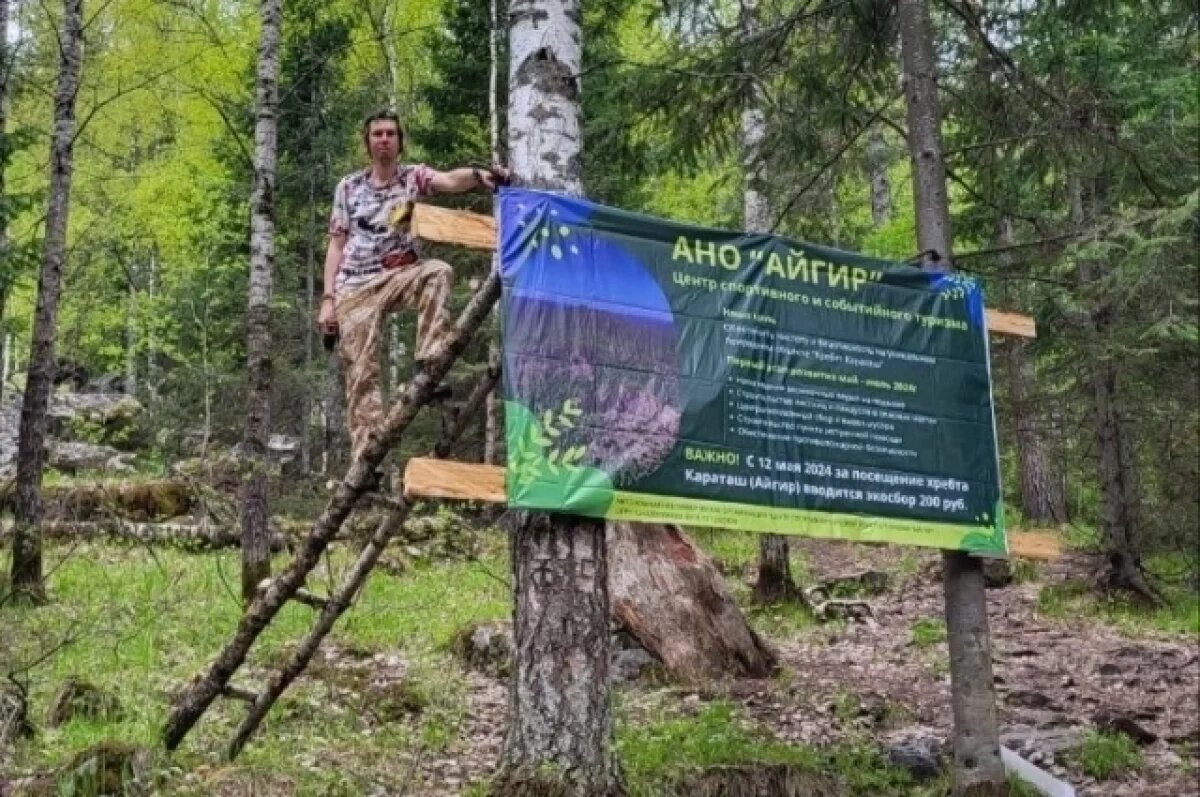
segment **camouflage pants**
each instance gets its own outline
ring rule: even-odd
[[[383,333],[385,320],[390,313],[405,309],[417,309],[417,335],[415,359],[424,362],[440,353],[452,328],[447,306],[453,279],[452,267],[440,260],[422,260],[412,265],[383,273],[365,286],[340,292],[335,300],[340,339],[338,351],[346,379],[346,414],[352,445],[352,456],[357,456],[368,441],[370,431],[382,421],[384,415],[379,382],[379,343]]]

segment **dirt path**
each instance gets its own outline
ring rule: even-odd
[[[1186,797],[1200,794],[1194,773],[1177,751],[1186,751],[1193,768],[1200,734],[1196,701],[1200,690],[1200,662],[1196,648],[1176,639],[1130,639],[1103,625],[1043,618],[1036,612],[1038,590],[1045,584],[1087,575],[1094,563],[1075,555],[1042,569],[1038,582],[989,591],[1001,727],[1009,745],[1074,784],[1082,797]],[[950,735],[949,678],[945,643],[922,647],[913,644],[913,625],[920,620],[942,618],[942,597],[938,554],[917,552],[917,573],[873,601],[879,624],[818,628],[776,645],[793,676],[790,681],[742,683],[723,693],[741,703],[745,712],[784,741],[821,745],[868,734],[882,742],[921,735],[944,742]],[[470,716],[455,747],[421,766],[422,797],[449,794],[490,773],[502,743],[507,701],[503,684],[478,675],[469,676]],[[1106,715],[1127,718],[1158,738],[1143,748],[1146,764],[1139,776],[1097,783],[1070,766],[1060,749],[1103,721]],[[895,572],[898,549],[806,540],[802,544],[813,578],[825,578],[869,568]],[[671,695],[694,704],[695,696]],[[657,703],[651,689],[641,696]],[[636,691],[627,703],[639,702]]]

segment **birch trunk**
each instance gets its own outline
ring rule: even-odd
[[[0,42],[0,142],[7,137],[7,105],[9,90],[9,81],[12,67],[8,42],[8,34],[11,0],[0,0]],[[9,254],[8,215],[6,188],[6,170],[9,158],[0,159],[0,207],[4,212],[0,214],[0,258],[8,259]],[[3,365],[0,369],[0,400],[3,396],[9,372],[10,338],[6,335],[3,350]],[[9,286],[4,280],[0,280],[0,329],[2,329],[6,308]]]
[[[872,127],[868,135],[867,154],[871,196],[872,220],[875,229],[879,229],[890,222],[894,208],[888,170],[890,158],[887,143],[882,129],[877,125]]]
[[[79,86],[83,55],[83,0],[64,0],[64,15],[60,46],[59,73],[54,102],[54,118],[50,157],[49,191],[43,261],[38,284],[38,296],[27,379],[20,421],[14,514],[11,590],[19,598],[33,602],[45,601],[42,563],[41,516],[41,489],[47,431],[47,408],[53,383],[56,324],[62,273],[65,259],[75,130],[75,100]]]
[[[315,173],[310,172],[308,190],[308,209],[305,248],[305,315],[302,321],[305,330],[304,373],[307,379],[313,378],[313,368],[315,337],[313,297],[315,293],[316,247],[316,202]],[[303,400],[300,454],[302,473],[307,476],[312,472],[312,426],[314,401],[312,391],[306,391]]]
[[[129,284],[127,302],[127,315],[125,321],[125,374],[123,392],[132,397],[137,397],[137,331],[136,327],[137,309],[137,276],[138,266],[136,258],[130,264]]]
[[[489,141],[492,164],[501,163],[499,108],[499,38],[501,34],[500,0],[490,0],[489,13],[489,54],[490,58],[489,79]],[[504,416],[499,384],[488,394],[486,400],[483,461],[488,464],[496,464],[499,460],[498,440],[503,431]],[[498,361],[500,354],[497,329],[492,332],[492,340],[489,347],[489,361]],[[498,270],[499,256],[496,252],[492,260],[492,270]]]
[[[572,797],[595,797],[624,794],[613,744],[613,722],[609,692],[609,594],[604,524],[570,516],[524,515],[512,537],[515,655],[507,733],[493,795],[528,795],[542,790]],[[513,171],[523,184],[582,195],[580,93],[581,41],[579,0],[514,0],[510,6],[510,96],[508,127]]]
[[[244,454],[248,460],[249,472],[242,488],[241,505],[242,549],[242,596],[246,603],[251,602],[259,583],[270,574],[270,543],[268,527],[266,448],[270,425],[270,401],[272,373],[269,307],[275,256],[274,227],[274,200],[276,176],[276,130],[278,107],[278,80],[282,9],[280,0],[260,0],[261,29],[257,66],[254,182],[251,197],[250,271],[247,328],[248,376],[249,385],[243,441]]]
[[[951,673],[951,701],[954,718],[953,794],[957,797],[1008,794],[1004,770],[1000,759],[990,639],[982,561],[959,552],[944,553],[944,589]],[[898,11],[910,155],[913,167],[913,183],[919,248],[923,253],[923,267],[946,271],[952,263],[952,237],[941,132],[942,117],[937,82],[934,36],[927,0],[900,0]]]
[[[763,92],[756,82],[751,81],[746,92],[746,100],[741,119],[741,152],[743,187],[743,227],[750,232],[768,232],[772,222],[763,169],[763,145],[766,133]],[[788,539],[781,535],[762,535],[759,540],[758,571],[755,592],[756,599],[763,603],[775,603],[786,599],[795,591],[790,566],[790,547]],[[739,19],[742,39],[751,39],[758,32],[758,0],[741,0]],[[743,64],[743,73],[752,74],[749,65]]]

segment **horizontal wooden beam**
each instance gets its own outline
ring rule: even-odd
[[[997,334],[1028,338],[1036,338],[1036,326],[1035,321],[1032,317],[1006,311],[990,309],[985,309],[985,321],[988,331]]]
[[[500,466],[425,458],[408,459],[404,479],[404,490],[406,499],[431,498],[506,503],[504,468]],[[1057,559],[1061,554],[1061,545],[1055,532],[1039,531],[1011,531],[1008,535],[1010,555],[1021,558],[1047,560]]]
[[[406,499],[423,498],[434,498],[460,500],[472,500],[499,503],[507,502],[505,487],[505,471],[503,467],[478,463],[469,463],[429,458],[410,458],[407,463],[404,476],[404,492]]]
[[[1060,558],[1062,554],[1061,541],[1057,533],[1050,531],[1035,530],[1027,531],[1010,531],[1007,535],[1010,556],[1027,559],[1048,561]]]
[[[495,250],[497,237],[495,221],[492,217],[466,211],[445,208],[423,203],[416,203],[413,208],[410,230],[413,236],[428,241],[456,244],[478,249]]]
[[[424,240],[445,243],[456,244],[478,249],[491,250],[496,247],[496,230],[495,221],[492,217],[472,212],[445,208],[417,202],[412,210],[411,229],[413,235]],[[986,325],[989,332],[1006,335],[1029,338],[1036,338],[1036,326],[1032,317],[1005,311],[986,309]]]

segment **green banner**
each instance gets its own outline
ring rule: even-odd
[[[499,199],[508,499],[512,507],[603,517],[921,545],[999,555],[1006,553],[982,294],[974,281],[763,234],[746,234],[683,225],[543,192],[506,188]]]

